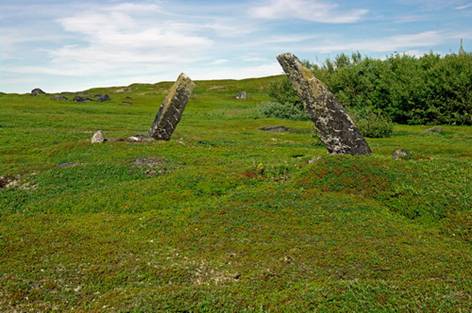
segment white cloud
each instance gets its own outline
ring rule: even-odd
[[[336,24],[355,23],[362,19],[369,11],[365,9],[342,9],[338,4],[321,0],[270,0],[264,4],[251,9],[250,14],[254,17],[268,19],[298,19],[322,23]]]
[[[472,3],[469,3],[461,5],[455,7],[456,10],[465,10],[471,8],[472,8]]]
[[[303,51],[310,51],[322,53],[326,53],[346,51],[377,52],[391,52],[414,48],[425,47],[431,48],[443,42],[448,38],[447,34],[436,31],[428,31],[417,33],[396,35],[379,39],[373,39],[338,43],[326,42],[321,45],[307,48]]]
[[[122,3],[118,5],[102,7],[93,11],[83,11],[71,16],[58,19],[59,23],[65,31],[75,35],[80,41],[76,44],[63,46],[49,51],[50,61],[49,66],[25,66],[14,69],[18,72],[40,73],[53,75],[74,76],[83,76],[106,73],[119,75],[124,72],[142,72],[141,66],[153,67],[154,72],[172,65],[176,66],[200,59],[203,52],[213,45],[213,40],[188,30],[172,27],[167,27],[167,23],[161,14],[163,9],[153,4],[148,5],[140,4]]]

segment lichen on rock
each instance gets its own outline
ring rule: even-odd
[[[313,72],[304,66],[297,57],[289,53],[278,55],[278,60],[298,94],[304,103],[309,117],[314,123],[321,141],[325,144],[329,152],[335,154],[370,154],[371,151],[367,143],[354,123],[342,106],[324,84],[314,76]]]
[[[152,138],[160,140],[170,140],[171,137],[177,125],[180,121],[184,110],[187,104],[195,85],[189,77],[182,73],[172,87],[160,106],[159,110],[153,123],[150,129],[149,134]]]

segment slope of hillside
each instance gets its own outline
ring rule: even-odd
[[[54,311],[63,312],[361,312],[472,312],[472,250],[470,245],[472,222],[472,128],[445,126],[443,134],[425,133],[426,127],[396,126],[392,138],[368,140],[375,154],[368,157],[330,156],[313,136],[311,123],[261,118],[257,107],[267,100],[267,86],[278,77],[237,81],[200,81],[171,142],[136,143],[114,142],[91,146],[89,137],[100,128],[109,137],[118,138],[146,132],[170,83],[89,90],[84,94],[108,93],[112,100],[104,103],[78,103],[54,100],[50,96],[0,95],[0,175],[9,179],[0,190],[0,312]],[[399,147],[412,151],[412,160],[393,161],[390,154]],[[259,127],[281,124],[290,128],[288,132],[264,132]],[[235,93],[242,90],[248,91],[248,100],[234,100]]]

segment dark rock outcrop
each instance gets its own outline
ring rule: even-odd
[[[47,93],[45,92],[41,89],[40,88],[36,88],[31,91],[31,95],[35,96],[44,95]]]
[[[95,101],[101,102],[110,101],[111,99],[109,95],[105,94],[98,94],[94,96]]]
[[[354,123],[342,106],[324,84],[315,77],[312,71],[307,68],[301,63],[297,57],[289,53],[277,56],[278,60],[305,105],[305,108],[309,116],[314,123],[321,141],[325,144],[329,152],[333,154],[350,154],[355,155],[370,154],[371,151],[367,143]]]
[[[88,97],[84,96],[82,96],[78,95],[73,98],[73,101],[79,103],[90,102],[94,100]]]

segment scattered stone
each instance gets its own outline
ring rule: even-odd
[[[32,190],[36,189],[36,185],[34,185],[31,183],[27,181],[22,180],[21,176],[19,175],[15,175],[17,176],[0,176],[0,189],[14,188],[18,188],[24,190]]]
[[[263,127],[259,129],[263,131],[276,132],[287,132],[289,129],[287,127],[283,126],[266,126],[268,127]]]
[[[144,135],[133,135],[135,136],[131,136],[126,139],[127,142],[132,142],[136,143],[141,142],[148,142],[153,141],[155,140],[151,137]]]
[[[95,101],[102,102],[110,101],[111,99],[109,95],[105,94],[101,95],[103,94],[98,94],[94,96]]]
[[[100,143],[104,143],[106,140],[104,136],[104,134],[101,130],[97,130],[93,135],[91,139],[91,143],[93,144]]]
[[[68,101],[68,98],[66,96],[62,95],[54,95],[53,98],[54,100],[59,101]]]
[[[118,89],[117,89],[113,92],[116,93],[123,93],[131,91],[127,88],[120,88]]]
[[[435,126],[433,127],[426,130],[425,129],[425,133],[431,134],[435,133],[433,134],[442,134],[444,131],[442,127],[438,126]]]
[[[195,85],[189,77],[182,73],[177,80],[160,106],[159,110],[149,132],[150,136],[158,140],[170,140],[171,137],[177,125],[180,121],[184,110],[187,104]]]
[[[137,167],[145,169],[145,174],[148,176],[154,176],[165,173],[165,167],[164,169],[165,160],[161,158],[138,158],[132,163]]]
[[[393,161],[394,160],[407,160],[411,158],[411,154],[408,150],[402,149],[396,149],[392,154]]]
[[[133,100],[130,96],[126,96],[122,101],[122,104],[129,105],[133,104]]]
[[[82,96],[75,96],[73,99],[74,102],[82,103],[87,102],[93,101],[94,100],[88,97]]]
[[[319,156],[317,156],[313,158],[308,161],[308,164],[313,164],[321,160],[323,158]]]
[[[6,188],[10,185],[13,180],[14,182],[14,177],[8,176],[0,176],[0,189]]]
[[[38,88],[36,88],[31,91],[31,95],[36,96],[43,95],[47,93],[42,90],[43,89]]]
[[[313,72],[304,66],[297,57],[289,53],[278,55],[278,60],[303,102],[309,116],[316,126],[320,139],[326,146],[329,153],[336,154],[347,154],[358,155],[371,153],[369,146],[352,120],[346,112],[343,107],[325,85],[314,76]]]
[[[71,168],[75,167],[80,166],[80,163],[74,162],[63,162],[65,163],[61,163],[57,165],[57,167],[62,168]]]
[[[238,100],[246,100],[247,98],[247,92],[245,91],[240,91],[242,92],[238,92],[235,98]]]

